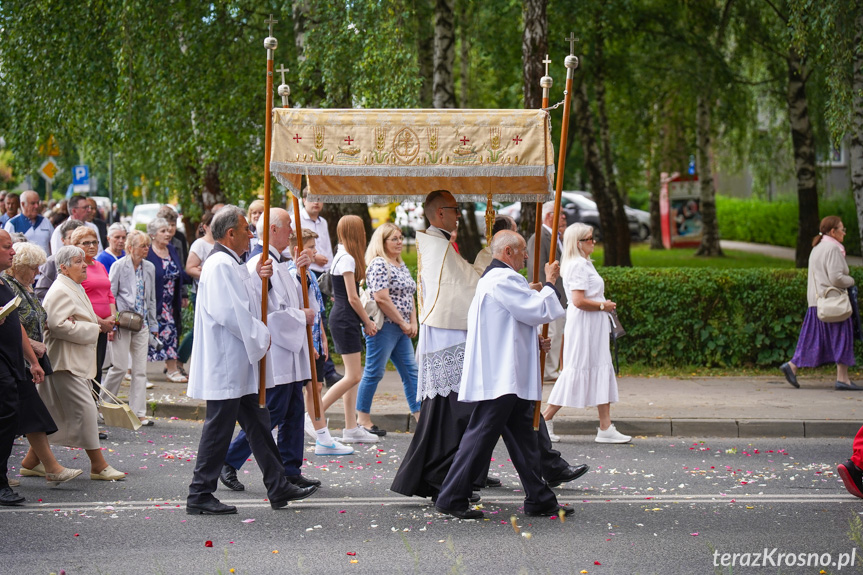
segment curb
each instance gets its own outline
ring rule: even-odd
[[[861,426],[861,422],[856,420],[807,420],[691,418],[624,418],[615,420],[615,425],[624,433],[636,436],[661,437],[772,438],[854,438]],[[204,420],[206,413],[206,406],[194,404],[150,403],[147,410],[147,414],[164,419],[174,417],[186,420]],[[555,432],[559,435],[573,435],[592,436],[596,434],[597,420],[560,416],[555,419]],[[412,432],[417,425],[410,413],[380,413],[373,416],[375,424],[389,432]],[[343,413],[339,410],[327,417],[330,430],[343,428],[345,423]]]

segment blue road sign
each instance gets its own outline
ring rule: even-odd
[[[89,167],[86,165],[79,165],[73,167],[73,186],[84,186],[89,185],[90,181],[89,171]]]

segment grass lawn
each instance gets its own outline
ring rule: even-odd
[[[774,258],[762,255],[739,251],[726,250],[724,257],[695,257],[695,249],[651,250],[647,243],[632,244],[631,255],[634,267],[673,267],[704,268],[708,267],[721,268],[755,268],[762,267],[791,269],[795,266],[793,261]],[[408,267],[415,273],[416,267],[416,251],[414,246],[407,246],[402,254],[403,259]],[[593,254],[593,259],[600,268],[603,261],[603,249],[600,243]]]

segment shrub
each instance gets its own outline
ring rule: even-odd
[[[807,270],[768,269],[602,268],[606,296],[620,305],[618,313],[627,335],[620,343],[620,357],[623,362],[653,365],[692,365],[716,367],[772,366],[788,360],[793,356],[806,308]],[[863,278],[863,270],[855,268],[851,272],[859,285]]]
[[[787,199],[770,202],[754,199],[740,199],[717,196],[717,215],[720,233],[723,239],[758,243],[790,247],[796,247],[798,224],[798,205],[796,201]],[[860,256],[861,252],[859,229],[853,198],[819,199],[819,213],[821,218],[831,215],[839,215],[848,231],[845,244],[848,255]]]

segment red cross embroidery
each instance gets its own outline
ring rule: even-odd
[[[470,140],[471,139],[466,138],[466,136],[461,139],[462,145],[466,145]]]
[[[343,140],[350,146],[353,140],[349,135],[348,137]]]
[[[516,144],[517,145],[523,140],[517,135],[516,137],[512,139]]]
[[[296,141],[297,145],[299,142],[299,140],[303,139],[297,133],[293,139]]]

